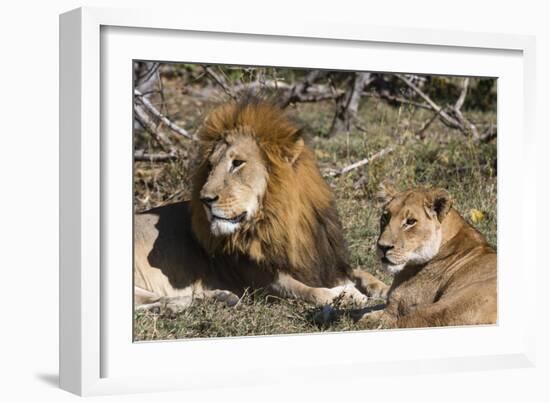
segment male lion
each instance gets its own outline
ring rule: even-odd
[[[384,267],[395,276],[389,291],[386,308],[366,315],[360,320],[368,324],[386,327],[424,327],[458,325],[491,324],[496,323],[497,307],[496,267],[497,259],[496,252],[479,232],[467,223],[452,206],[451,196],[443,189],[429,190],[418,188],[399,193],[389,186],[383,186],[378,195],[381,202],[385,205],[381,218],[381,231],[376,248]]]
[[[135,303],[138,308],[166,308],[177,311],[191,304],[194,299],[215,298],[233,306],[247,288],[263,288],[279,296],[300,298],[320,305],[330,303],[344,292],[344,300],[365,304],[367,297],[356,289],[350,280],[354,279],[367,294],[383,296],[388,287],[365,271],[350,270],[344,238],[331,192],[316,166],[313,153],[305,144],[297,127],[276,107],[264,101],[250,100],[222,105],[214,110],[205,121],[198,135],[199,149],[199,166],[193,178],[192,200],[160,207],[135,216],[135,262],[134,269]]]

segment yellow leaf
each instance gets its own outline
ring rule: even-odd
[[[483,212],[479,210],[475,209],[471,209],[470,212],[470,217],[472,221],[472,222],[476,223],[481,221],[483,220],[485,216]]]

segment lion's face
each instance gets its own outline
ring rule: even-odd
[[[216,236],[229,235],[237,231],[244,223],[253,219],[260,210],[263,198],[266,190],[268,174],[259,148],[253,137],[240,134],[226,137],[224,141],[217,143],[208,157],[208,176],[200,191],[200,198],[208,220],[210,224],[210,232]]]
[[[420,265],[426,263],[435,257],[439,251],[442,240],[442,232],[441,225],[452,204],[449,194],[443,189],[428,190],[422,189],[415,189],[405,192],[397,193],[388,187],[384,187],[378,196],[385,203],[380,223],[380,234],[377,245],[377,252],[385,269],[391,273],[397,273],[407,266]]]

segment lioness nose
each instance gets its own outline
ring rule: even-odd
[[[383,244],[379,242],[378,245],[379,249],[383,252],[384,256],[390,250],[394,248],[394,246],[393,245]]]
[[[209,206],[213,203],[219,199],[219,197],[217,196],[212,197],[210,196],[204,196],[200,198],[201,202]]]

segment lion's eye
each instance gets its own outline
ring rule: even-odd
[[[416,219],[412,218],[408,218],[406,221],[406,225],[409,226],[410,226],[414,225],[417,221]]]
[[[232,166],[233,168],[237,168],[244,164],[245,162],[246,161],[236,159],[232,161]]]

